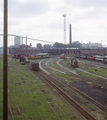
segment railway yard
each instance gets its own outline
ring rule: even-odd
[[[30,60],[30,62],[23,65],[20,64],[19,59],[17,59],[10,57],[8,59],[8,120],[87,120],[107,120],[107,64],[106,64],[102,62],[83,59],[77,58],[78,64],[78,68],[73,68],[71,65],[71,61],[72,57],[70,56],[65,59],[60,59],[60,57],[58,56],[51,56],[50,58],[42,59],[36,59]],[[1,95],[0,104],[0,120],[4,119],[3,118],[3,69],[2,71],[3,65],[3,59],[1,55],[0,57],[0,97]],[[31,67],[31,62],[39,62],[39,70],[37,71],[33,71]]]

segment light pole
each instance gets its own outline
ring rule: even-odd
[[[67,14],[63,14],[64,20],[64,44],[66,44],[66,18]]]

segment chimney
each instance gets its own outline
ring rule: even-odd
[[[71,49],[72,40],[72,36],[71,27],[71,23],[69,26],[69,46]]]

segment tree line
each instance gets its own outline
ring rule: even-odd
[[[44,43],[43,48],[70,48],[69,44],[65,44],[56,42],[52,45],[50,44],[45,44]],[[72,41],[71,47],[74,48],[80,48],[81,47],[81,43],[80,45],[79,41],[74,41],[73,43]],[[39,42],[38,44],[40,44]]]

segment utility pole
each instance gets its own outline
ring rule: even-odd
[[[7,93],[8,89],[7,86],[8,88],[7,82],[8,84],[7,79],[7,67],[8,63],[7,58],[7,44],[8,30],[7,28],[8,24],[7,15],[8,11],[7,13],[8,9],[7,8],[8,4],[8,0],[4,0],[4,40],[3,55],[3,120],[7,120],[8,118],[8,91]]]
[[[66,44],[66,16],[68,15],[64,14],[63,13],[64,21],[64,44]]]

